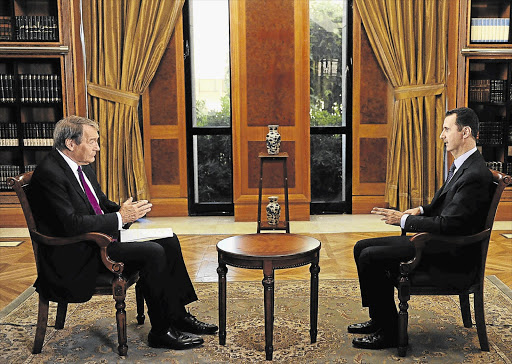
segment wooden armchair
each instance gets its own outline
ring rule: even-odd
[[[127,288],[137,282],[139,278],[138,271],[127,276],[123,275],[124,263],[111,260],[107,253],[107,247],[114,239],[104,233],[94,232],[71,237],[56,237],[46,236],[38,232],[26,192],[30,187],[32,172],[28,172],[18,176],[8,178],[8,185],[14,189],[20,202],[29,231],[33,248],[37,270],[39,272],[38,244],[55,245],[65,245],[83,241],[93,241],[99,246],[102,262],[108,271],[99,273],[96,282],[95,295],[108,295],[112,294],[115,301],[118,338],[119,345],[118,349],[119,355],[125,356],[128,350],[127,341],[126,323],[125,300]],[[49,301],[39,294],[38,319],[32,354],[36,354],[41,352],[47,326],[49,306]],[[136,288],[137,318],[138,324],[143,324],[145,319],[144,312],[144,299],[140,288],[137,283]],[[67,308],[67,302],[58,302],[55,324],[55,329],[63,329]]]
[[[406,355],[408,343],[408,302],[411,295],[459,295],[463,323],[466,328],[470,328],[472,324],[469,299],[469,294],[474,293],[474,300],[475,318],[480,346],[482,351],[489,351],[489,347],[485,324],[483,294],[485,265],[491,232],[498,204],[504,188],[512,183],[511,177],[491,169],[496,187],[489,209],[484,230],[474,235],[468,236],[446,236],[427,233],[419,233],[412,236],[410,240],[416,248],[416,256],[409,261],[400,263],[400,273],[395,285],[398,289],[399,307],[399,321],[398,354],[402,357]],[[463,273],[450,271],[443,274],[443,281],[441,282],[433,277],[430,270],[422,262],[422,258],[426,258],[427,254],[423,254],[425,249],[432,242],[437,244],[441,242],[444,246],[449,246],[454,249],[458,249],[469,246],[474,247],[480,256],[476,257],[478,268],[476,275],[465,277]]]

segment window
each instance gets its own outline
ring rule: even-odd
[[[233,214],[232,189],[230,73],[229,60],[229,0],[188,0],[184,7],[184,25],[187,107],[187,129],[189,204],[189,215],[206,214]]]
[[[351,137],[348,123],[349,109],[348,80],[349,68],[347,63],[348,43],[348,0],[310,0],[310,106],[311,192],[311,213],[335,213],[350,212],[351,191],[350,186],[351,175],[349,154]]]

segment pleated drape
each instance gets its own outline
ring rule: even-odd
[[[443,143],[439,138],[445,113],[446,91],[446,66],[448,14],[448,0],[355,0],[358,9],[373,50],[381,68],[394,89],[393,119],[389,140],[385,198],[390,206],[403,210],[429,202],[435,192],[442,184],[444,150]]]
[[[131,196],[135,199],[149,199],[149,192],[144,165],[142,140],[138,115],[139,97],[149,85],[155,73],[169,41],[185,0],[83,0],[82,4],[86,58],[87,62],[88,97],[89,117],[100,124],[100,152],[96,164],[98,177],[102,188],[111,200],[121,202]]]

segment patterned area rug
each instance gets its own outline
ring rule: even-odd
[[[459,309],[458,296],[414,297],[410,300],[409,349],[407,358],[399,358],[395,348],[374,351],[354,349],[351,345],[353,335],[346,333],[346,326],[350,323],[367,320],[367,312],[360,306],[358,282],[354,280],[320,280],[318,342],[309,344],[309,281],[276,281],[275,298],[274,362],[283,363],[463,363],[512,363],[512,296],[508,296],[510,290],[494,277],[487,277],[485,289],[485,306],[490,352],[481,352],[475,327],[468,329],[463,327]],[[140,326],[136,325],[134,290],[130,289],[127,300],[128,332],[128,357],[120,358],[117,354],[117,339],[113,300],[105,296],[95,297],[87,303],[70,305],[64,329],[57,331],[52,326],[48,328],[42,354],[31,355],[37,312],[37,294],[33,293],[7,314],[0,315],[0,363],[155,363],[160,362],[183,363],[265,363],[264,343],[263,289],[260,282],[228,282],[227,341],[225,346],[218,345],[218,336],[205,336],[205,345],[192,350],[180,351],[150,348],[147,344],[147,335],[150,328],[149,322]],[[191,311],[205,321],[217,322],[217,283],[195,283],[200,301],[192,305]],[[55,318],[55,306],[51,305],[50,323]]]

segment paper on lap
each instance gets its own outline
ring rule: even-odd
[[[121,230],[120,233],[120,242],[140,242],[154,240],[173,236],[173,232],[172,228],[141,228],[137,229]]]

